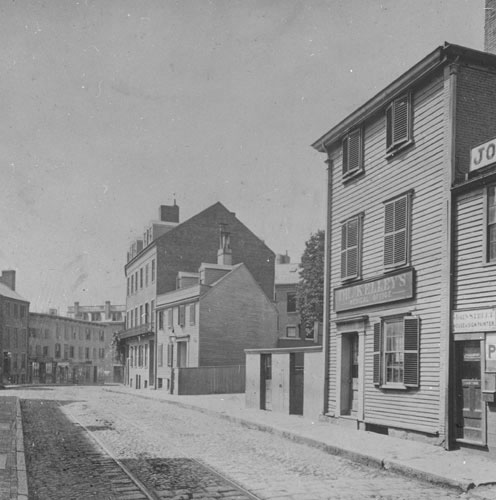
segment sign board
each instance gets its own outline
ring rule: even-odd
[[[469,170],[472,171],[482,168],[496,162],[496,138],[483,144],[471,149],[470,160],[470,165]]]
[[[413,298],[414,294],[414,282],[413,269],[405,272],[380,278],[369,282],[356,284],[341,288],[334,289],[334,311],[339,312],[369,306]]]
[[[485,372],[496,372],[496,333],[487,333],[486,336],[485,347],[486,357],[486,361]]]
[[[492,331],[496,331],[496,308],[487,308],[485,309],[480,309],[456,311],[453,312],[453,332],[456,333],[479,332]]]

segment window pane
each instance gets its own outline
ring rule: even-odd
[[[403,352],[404,346],[403,321],[401,320],[393,320],[389,321],[384,324],[384,332],[385,352],[384,356],[385,368],[385,378],[386,383],[403,383],[404,356]]]

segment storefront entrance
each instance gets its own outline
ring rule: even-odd
[[[485,408],[482,400],[481,379],[482,368],[481,351],[481,340],[466,340],[456,342],[456,419],[455,424],[457,442],[478,445],[485,445],[486,441],[485,416]]]
[[[359,374],[359,337],[357,332],[352,333],[343,334],[342,339],[341,385],[341,415],[348,415],[356,417],[358,408]]]

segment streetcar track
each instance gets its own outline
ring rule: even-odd
[[[95,442],[112,460],[116,462],[119,466],[140,490],[150,500],[161,500],[160,496],[158,496],[152,488],[149,488],[138,479],[135,474],[126,467],[103,443],[100,439],[71,412],[65,406],[65,410],[70,416]],[[202,460],[188,455],[188,459],[195,463],[202,468],[206,469],[213,475],[217,477],[224,482],[244,495],[250,500],[264,500],[257,496],[229,477],[209,464]],[[124,417],[122,414],[118,416],[120,420],[125,422],[128,426],[142,432],[143,428],[139,426],[133,421]],[[181,456],[183,454],[182,450],[168,442],[168,447]]]

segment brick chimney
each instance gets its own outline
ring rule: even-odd
[[[14,270],[4,270],[6,271],[2,271],[2,273],[0,277],[0,282],[4,284],[10,288],[11,290],[15,291],[16,281],[16,271]]]
[[[217,263],[223,265],[232,265],[232,250],[230,244],[230,233],[226,229],[226,224],[219,224],[220,230],[220,245],[217,256]]]
[[[484,50],[491,53],[496,54],[496,0],[486,0],[485,5],[485,14],[484,37]]]
[[[159,220],[163,222],[179,223],[179,207],[174,199],[174,205],[170,206],[166,205],[161,205],[159,209]]]

